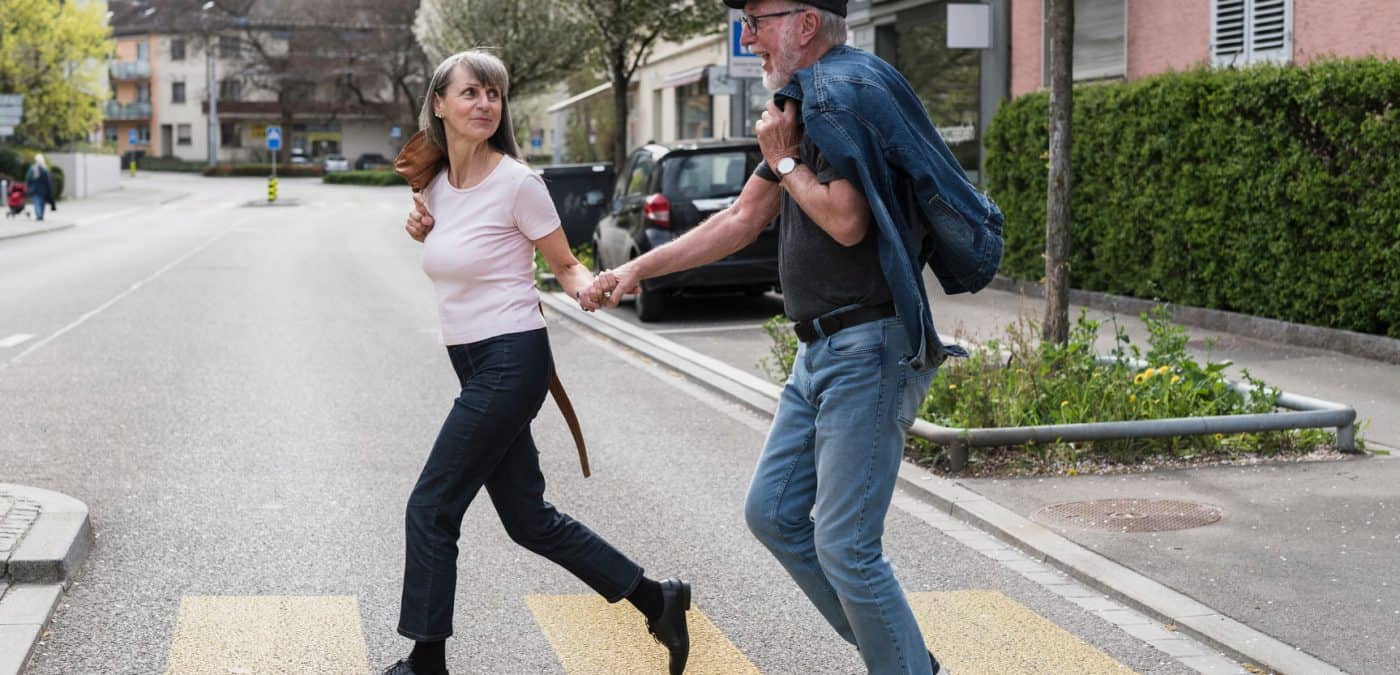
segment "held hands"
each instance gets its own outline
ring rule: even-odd
[[[783,110],[779,110],[775,103],[770,100],[765,111],[755,125],[755,129],[763,156],[770,169],[776,169],[778,160],[784,157],[797,157],[799,153],[799,146],[801,135],[797,117],[799,104],[790,100]]]
[[[579,291],[576,296],[581,308],[587,311],[593,311],[602,307],[616,308],[623,296],[636,290],[639,281],[636,270],[627,264],[619,268],[600,272],[589,286]]]
[[[429,232],[433,227],[435,221],[424,204],[421,192],[413,192],[414,207],[407,218],[405,229],[409,236],[416,241],[423,242]]]

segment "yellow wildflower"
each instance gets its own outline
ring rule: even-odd
[[[1076,468],[1071,467],[1066,472],[1068,476],[1077,476],[1079,473]]]
[[[1146,380],[1146,376],[1143,374],[1139,374],[1134,377],[1134,384],[1142,384]]]
[[[1180,382],[1181,378],[1180,376],[1174,375],[1173,375],[1170,382],[1174,385]]]
[[[951,390],[955,390],[957,389],[957,385],[955,384],[949,384],[949,389]]]
[[[1220,441],[1224,438],[1223,434],[1219,433],[1218,433],[1216,434],[1215,435],[1215,440]]]
[[[1134,394],[1130,394],[1129,399],[1130,402],[1135,402],[1136,400],[1136,395]]]
[[[1170,368],[1164,365],[1157,370],[1157,374],[1161,374],[1163,375],[1169,372]]]
[[[1061,404],[1061,408],[1069,406],[1069,401],[1067,400],[1062,400]]]

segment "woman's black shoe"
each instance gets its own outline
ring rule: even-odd
[[[676,579],[667,579],[659,582],[664,605],[660,616],[654,621],[649,621],[647,627],[650,634],[669,651],[669,672],[673,675],[681,675],[684,671],[688,657],[690,645],[686,617],[686,611],[690,608],[691,592],[690,584]]]
[[[383,671],[383,675],[449,675],[447,670],[443,670],[431,672],[415,670],[411,659],[404,658],[400,660],[385,670]]]

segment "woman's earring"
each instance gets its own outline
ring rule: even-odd
[[[442,118],[442,114],[439,112],[434,112],[435,116],[440,119]]]

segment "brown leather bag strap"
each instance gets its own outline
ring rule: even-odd
[[[570,400],[559,378],[551,352],[551,377],[549,385],[549,390],[566,421],[574,438],[580,461],[582,472],[585,478],[591,475],[586,448],[579,422]],[[542,316],[545,312],[541,303],[540,309]]]

